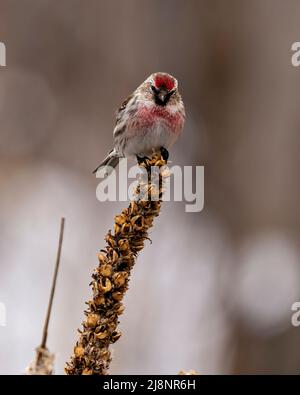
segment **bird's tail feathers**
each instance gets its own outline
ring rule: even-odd
[[[93,172],[93,173],[97,173],[99,170],[103,168],[103,176],[102,174],[102,170],[101,173],[102,177],[107,177],[118,164],[120,160],[122,157],[114,148],[107,156],[103,161]]]

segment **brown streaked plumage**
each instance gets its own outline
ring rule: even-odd
[[[154,151],[162,150],[168,157],[168,150],[174,143],[181,133],[184,124],[185,116],[185,109],[180,95],[178,89],[178,82],[174,77],[166,73],[159,72],[151,75],[122,103],[116,114],[116,125],[113,133],[114,139],[114,148],[103,161],[94,171],[94,174],[99,169],[104,167],[105,174],[108,175],[117,164],[121,158],[125,157],[136,156],[138,159],[150,155]]]

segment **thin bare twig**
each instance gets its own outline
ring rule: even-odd
[[[50,353],[46,346],[47,339],[48,333],[48,329],[56,286],[58,271],[60,263],[61,252],[62,248],[64,228],[65,222],[65,218],[62,218],[61,220],[59,240],[54,273],[52,283],[49,301],[43,330],[42,339],[40,346],[36,350],[36,355],[34,360],[27,369],[27,375],[53,375],[54,354]]]
[[[42,341],[40,347],[42,348],[46,348],[46,344],[48,333],[48,329],[51,313],[54,295],[56,286],[58,271],[59,267],[63,240],[64,227],[65,223],[65,218],[61,218],[60,232],[59,241],[56,260],[55,269],[53,277],[51,291],[45,321],[43,331]]]

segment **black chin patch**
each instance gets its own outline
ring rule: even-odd
[[[154,95],[154,99],[156,104],[162,106],[166,106],[168,103],[172,94],[173,94],[173,91],[172,91],[170,92],[169,92],[165,95],[164,100],[161,99],[159,95],[159,92],[155,92]]]
[[[165,99],[166,100],[162,100],[157,96],[154,97],[155,101],[155,102],[157,105],[164,106],[167,104],[167,100]]]

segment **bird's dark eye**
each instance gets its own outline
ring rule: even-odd
[[[153,93],[157,94],[158,92],[158,91],[154,85],[151,85],[151,89],[153,92]]]

